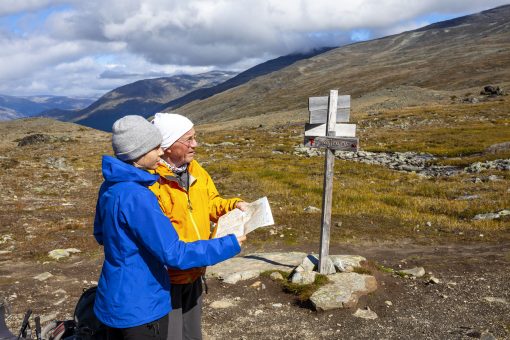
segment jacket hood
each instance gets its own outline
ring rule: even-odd
[[[139,183],[144,186],[149,186],[153,184],[159,177],[158,175],[154,175],[144,170],[137,168],[114,157],[104,155],[102,158],[102,173],[105,181],[113,183],[126,182],[135,182]]]

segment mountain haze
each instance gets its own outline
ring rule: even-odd
[[[72,98],[61,96],[51,96],[47,95],[20,97],[16,96],[0,95],[0,120],[7,120],[33,116],[38,115],[47,110],[57,109],[58,110],[74,110],[81,109],[91,104],[95,100],[87,98]]]
[[[195,101],[182,107],[178,111],[197,122],[223,121],[269,113],[305,110],[308,96],[327,95],[330,89],[338,89],[340,94],[350,94],[356,104],[357,98],[375,96],[382,91],[396,91],[395,97],[399,97],[399,91],[412,91],[411,96],[436,91],[456,92],[476,90],[488,84],[499,84],[510,81],[510,4],[476,14],[441,22],[411,31],[374,40],[347,45],[296,63],[281,70],[252,80],[228,91],[201,101]],[[371,98],[375,103],[387,100]]]

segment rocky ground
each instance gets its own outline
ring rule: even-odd
[[[367,260],[363,267],[377,279],[378,290],[360,299],[356,307],[319,312],[311,304],[283,291],[281,283],[263,275],[229,285],[213,277],[208,280],[209,292],[205,297],[203,324],[206,339],[410,339],[468,339],[472,338],[497,339],[510,338],[510,245],[504,228],[500,233],[485,230],[486,237],[463,239],[450,236],[446,242],[438,238],[426,242],[409,236],[382,242],[372,242],[361,234],[352,242],[331,242],[331,254],[348,254],[364,256]],[[13,122],[0,125],[1,138],[0,142],[2,179],[0,190],[0,299],[8,309],[7,325],[16,333],[24,313],[29,308],[46,323],[50,320],[71,318],[76,303],[83,289],[96,284],[102,261],[102,251],[90,235],[95,198],[100,180],[98,156],[108,150],[109,136],[105,133],[68,124],[29,120],[21,126]],[[246,243],[242,256],[258,252],[318,252],[318,240],[302,243],[270,242],[277,237],[267,232],[265,243],[256,231]],[[405,278],[387,269],[400,270],[423,266],[427,274],[422,278]],[[358,314],[368,314],[370,309],[372,319],[360,318]],[[479,231],[473,229],[462,232],[479,235]],[[21,142],[28,136],[33,139],[26,145]],[[368,152],[363,156],[358,153],[357,158],[371,157]],[[393,156],[406,162],[408,157]],[[479,179],[485,181],[485,175],[481,173]],[[286,230],[296,226],[288,224]],[[57,249],[68,250],[49,253]],[[431,283],[430,276],[438,280]]]

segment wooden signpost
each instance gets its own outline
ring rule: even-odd
[[[333,187],[334,150],[357,151],[359,142],[355,135],[356,124],[337,124],[349,121],[350,111],[350,96],[346,95],[342,96],[338,96],[338,90],[331,90],[328,97],[309,97],[309,111],[310,115],[309,123],[305,125],[305,133],[304,142],[305,146],[316,148],[325,148],[325,170],[323,186],[323,191],[321,227],[321,236],[319,260],[319,272],[322,274],[327,274],[327,260],[329,256],[330,233],[331,221],[332,193]]]

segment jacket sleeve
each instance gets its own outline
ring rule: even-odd
[[[206,180],[207,191],[209,198],[209,217],[212,222],[216,223],[221,216],[234,209],[237,202],[242,201],[240,198],[225,199],[220,196],[218,190],[217,190],[213,181],[209,174],[203,169]]]
[[[148,190],[132,196],[122,204],[121,213],[128,227],[138,242],[152,254],[162,263],[170,267],[181,269],[186,269],[213,265],[232,257],[240,252],[240,247],[236,238],[234,235],[228,235],[222,238],[211,240],[204,240],[187,243],[180,240],[170,221],[162,212],[158,204],[156,197]]]

